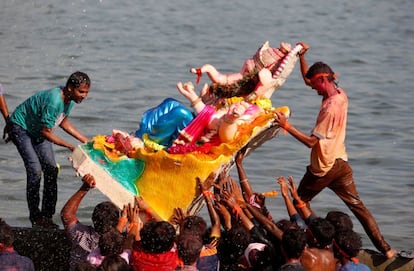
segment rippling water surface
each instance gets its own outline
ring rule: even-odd
[[[376,0],[356,1],[290,1],[280,4],[270,0],[257,1],[190,1],[186,0],[168,1],[105,1],[37,1],[9,0],[0,2],[0,81],[5,88],[7,101],[11,110],[35,91],[65,83],[67,76],[75,70],[87,71],[92,80],[92,89],[87,100],[73,109],[71,121],[88,136],[110,133],[113,128],[132,132],[138,127],[140,117],[145,110],[157,104],[166,97],[175,97],[182,100],[175,87],[176,82],[196,79],[187,70],[209,62],[224,72],[237,72],[244,60],[253,55],[258,47],[267,40],[276,47],[281,40],[295,44],[305,40],[311,47],[306,57],[310,63],[321,60],[330,64],[339,77],[340,86],[346,90],[350,101],[347,140],[347,148],[360,196],[376,218],[385,237],[397,249],[414,249],[413,211],[414,201],[414,161],[413,157],[414,135],[412,78],[414,73],[414,55],[411,50],[414,43],[414,2],[401,0],[391,1]],[[290,136],[280,135],[257,150],[245,160],[245,167],[256,191],[263,191],[276,188],[275,177],[292,175],[299,182],[309,158],[309,150]],[[30,226],[25,196],[25,174],[23,164],[14,146],[0,142],[0,215],[14,226]],[[272,96],[273,105],[288,105],[293,112],[291,122],[305,131],[310,131],[319,108],[320,97],[304,86],[297,66],[282,88]],[[69,154],[67,150],[56,147],[57,158],[62,167],[59,181],[58,212],[53,220],[61,222],[58,214],[64,203],[80,185],[80,179],[76,177],[67,158]],[[333,209],[350,212],[331,191],[325,190],[312,201],[315,211],[322,215]],[[91,191],[80,206],[79,215],[82,221],[89,222],[92,209],[99,202],[105,199],[99,191]],[[267,200],[274,218],[286,216],[283,200],[279,197]],[[359,232],[364,235],[364,247],[372,247],[358,222],[354,221]]]

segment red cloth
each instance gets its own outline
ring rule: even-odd
[[[169,271],[174,270],[178,265],[178,256],[177,251],[173,248],[172,250],[162,253],[148,253],[144,251],[138,246],[134,246],[132,253],[131,259],[131,263],[134,271]]]

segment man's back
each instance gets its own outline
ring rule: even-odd
[[[336,260],[334,257],[333,252],[326,249],[310,248],[306,248],[302,254],[301,261],[302,264],[306,270],[311,271],[318,271],[322,270],[327,271],[335,271],[336,264]]]

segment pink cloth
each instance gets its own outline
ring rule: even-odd
[[[324,176],[333,166],[336,159],[340,158],[345,161],[347,161],[347,155],[345,145],[345,140],[347,116],[348,100],[346,93],[342,90],[338,88],[338,94],[332,96],[323,101],[320,110],[315,126],[312,131],[313,135],[319,138],[318,144],[313,147],[311,153],[311,162],[310,169],[313,174],[317,176]]]

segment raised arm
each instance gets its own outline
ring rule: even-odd
[[[285,203],[289,217],[292,217],[298,213],[290,196],[289,192],[289,188],[286,180],[284,176],[281,176],[277,178],[277,182],[279,183],[281,191],[282,196],[285,202]]]
[[[136,203],[140,210],[145,212],[149,220],[152,219],[158,222],[163,221],[165,220],[146,202],[142,196],[136,196]]]
[[[297,192],[297,188],[293,178],[294,177],[290,176],[288,178],[289,181],[291,194],[296,204],[296,209],[304,220],[307,220],[312,214],[312,212],[308,204],[310,203],[307,203],[301,200],[301,199]]]
[[[243,166],[243,160],[245,156],[245,150],[243,149],[236,154],[235,161],[236,166],[239,178],[239,181],[242,192],[243,197],[246,202],[250,202],[249,201],[253,194],[253,191],[250,184],[246,173]]]
[[[96,183],[94,178],[91,174],[86,174],[82,179],[83,183],[77,192],[71,196],[64,206],[61,211],[61,219],[65,229],[74,224],[78,222],[78,219],[76,215],[79,206],[81,202],[90,189],[95,187]]]
[[[178,82],[176,85],[177,88],[180,93],[191,102],[191,105],[197,113],[201,112],[204,108],[206,106],[203,101],[201,97],[195,92],[193,83],[191,82],[187,82],[183,84],[182,82]],[[201,90],[202,93],[206,91],[207,90],[204,89],[209,87],[205,84],[202,91]]]
[[[206,73],[212,82],[215,83],[223,85],[233,83],[243,78],[243,77],[242,73],[237,73],[223,74],[218,71],[215,67],[210,64],[206,64],[199,68],[192,68],[191,67],[190,72],[197,75],[198,76],[197,81],[198,81],[202,74]]]
[[[1,84],[0,85],[0,110],[3,117],[5,121],[5,127],[3,131],[3,138],[7,143],[9,140],[8,134],[9,132],[9,112],[7,103],[5,98],[3,94],[3,88]]]
[[[236,219],[236,221],[240,221],[243,227],[250,231],[254,226],[253,222],[250,220],[243,210],[240,205],[232,195],[229,191],[226,190],[222,192],[223,198],[223,200],[229,209],[232,210],[232,214]]]
[[[278,240],[282,239],[283,232],[276,226],[276,224],[261,213],[260,210],[250,204],[245,205],[247,208],[257,221],[268,231],[275,236]]]
[[[305,84],[309,86],[310,86],[310,80],[305,77],[306,74],[308,70],[308,64],[305,58],[305,54],[310,47],[309,46],[309,45],[303,42],[300,42],[303,48],[299,53],[299,57],[301,74]]]
[[[211,234],[209,234],[213,237],[220,237],[221,235],[221,229],[220,231],[221,225],[219,216],[217,213],[214,207],[213,199],[214,195],[212,191],[210,191],[210,189],[213,185],[216,177],[216,175],[213,171],[207,178],[203,183],[198,177],[197,180],[198,184],[200,188],[207,206],[208,211],[211,223]]]
[[[127,236],[124,244],[124,248],[127,249],[132,249],[132,248],[134,241],[138,241],[141,239],[140,235],[140,231],[143,225],[142,220],[141,222],[139,211],[140,211],[138,206],[136,202],[133,204],[135,205],[129,204],[126,206],[127,210],[127,218],[129,223],[128,227]]]
[[[5,99],[3,95],[3,88],[1,84],[0,85],[0,110],[6,123],[8,122],[9,116],[9,112],[7,104]]]

